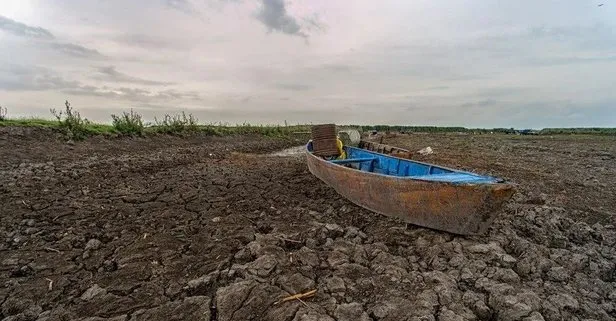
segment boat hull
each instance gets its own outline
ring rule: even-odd
[[[482,184],[453,184],[445,182],[432,182],[412,179],[407,177],[399,177],[362,171],[334,164],[318,157],[307,151],[306,154],[309,171],[318,178],[334,189],[342,196],[357,205],[372,211],[386,216],[395,217],[412,224],[428,228],[450,232],[455,234],[468,235],[483,234],[488,228],[503,205],[515,192],[514,186],[506,183]]]

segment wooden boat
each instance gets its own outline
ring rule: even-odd
[[[481,234],[486,231],[503,205],[515,192],[514,186],[501,179],[410,160],[350,146],[344,146],[346,153],[346,159],[327,160],[312,153],[312,145],[310,141],[306,147],[307,164],[311,173],[333,188],[341,195],[356,204],[379,214],[399,218],[406,222],[420,226],[465,235]]]

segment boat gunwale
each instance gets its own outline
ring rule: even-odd
[[[350,170],[361,173],[364,175],[373,175],[388,178],[434,184],[458,186],[493,186],[491,187],[506,186],[513,187],[515,184],[508,182],[501,178],[478,174],[466,171],[454,169],[439,165],[412,160],[384,154],[349,146],[345,146],[345,148],[350,148],[360,150],[360,151],[383,156],[399,160],[428,166],[432,166],[458,173],[467,174],[477,177],[482,177],[494,179],[494,182],[480,183],[459,183],[444,181],[437,181],[412,177],[413,176],[398,176],[378,173],[374,172],[352,169],[320,158],[315,155],[308,149],[309,143],[305,144],[306,153],[323,164],[331,165],[344,170]]]

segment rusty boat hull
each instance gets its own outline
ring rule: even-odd
[[[306,157],[309,171],[344,197],[355,204],[376,213],[397,218],[415,225],[462,235],[475,235],[484,233],[492,223],[499,211],[515,192],[514,185],[497,178],[451,169],[436,165],[413,161],[362,149],[345,146],[348,160],[327,160],[312,154],[310,141],[306,147]]]

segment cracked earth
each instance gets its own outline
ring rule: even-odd
[[[464,237],[416,227],[372,213],[346,201],[308,172],[302,156],[273,156],[268,153],[298,145],[304,141],[253,137],[202,137],[96,138],[70,145],[43,129],[0,128],[0,320],[80,320],[84,321],[189,320],[359,321],[378,320],[616,320],[616,249],[615,209],[616,140],[602,137],[525,137],[441,135],[413,135],[388,138],[388,143],[415,150],[431,145],[436,152],[420,160],[508,178],[519,184],[519,190],[485,236]],[[283,297],[317,289],[315,297],[279,303]]]

